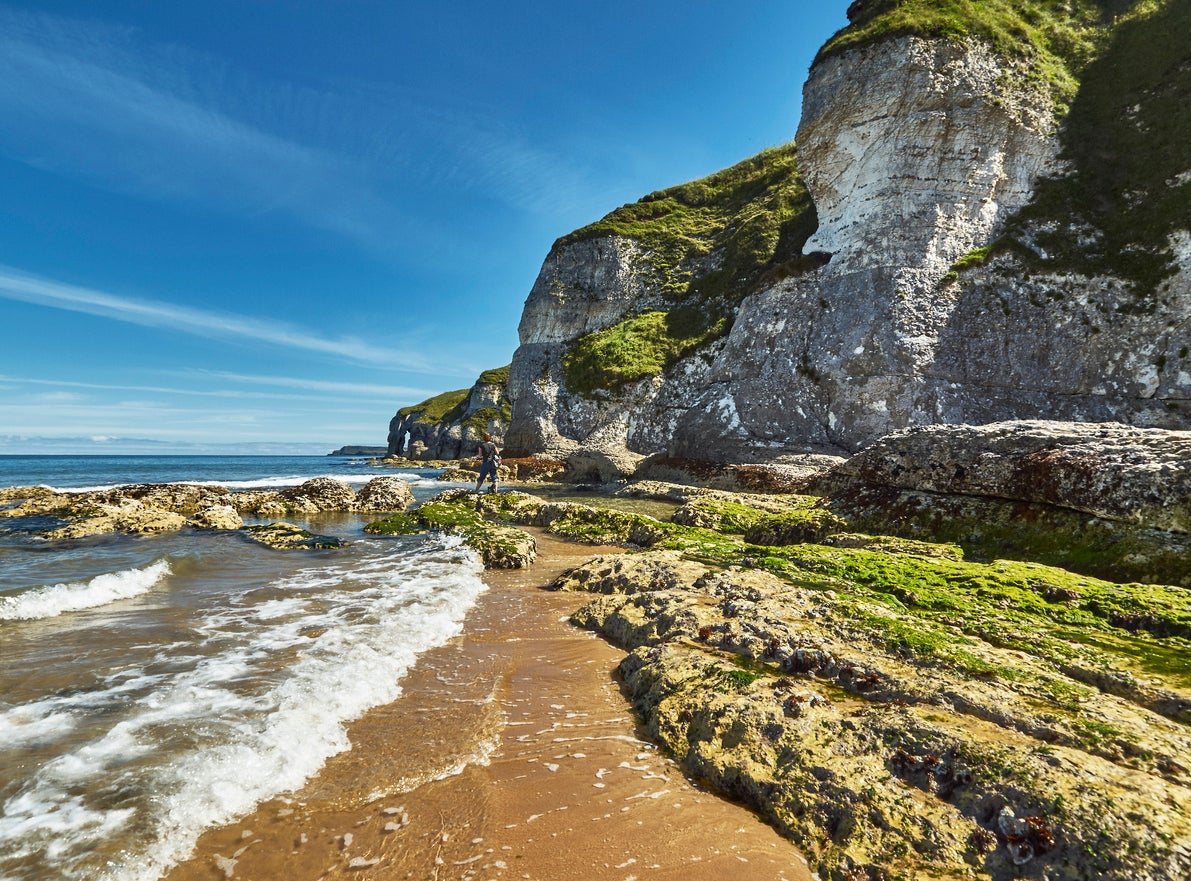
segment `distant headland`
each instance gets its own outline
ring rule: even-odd
[[[387,446],[353,446],[349,445],[337,449],[326,455],[331,456],[359,456],[382,457],[386,455],[387,451]]]

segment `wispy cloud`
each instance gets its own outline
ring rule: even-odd
[[[153,44],[134,29],[0,8],[0,150],[30,164],[105,187],[158,199],[200,203],[247,214],[282,212],[315,228],[333,232],[379,251],[391,251],[399,238],[430,243],[441,252],[454,238],[425,211],[425,196],[435,181],[445,181],[457,190],[475,192],[516,209],[555,214],[561,202],[598,199],[601,189],[576,165],[501,122],[493,108],[452,105],[443,95],[420,96],[381,84],[352,83],[350,88],[303,89],[286,83],[260,81],[216,58],[177,46]]]
[[[348,398],[385,403],[420,400],[436,392],[402,386],[388,386],[368,384],[341,383],[278,377],[257,377],[233,374],[220,374],[203,371],[190,371],[179,375],[197,377],[206,380],[225,379],[235,382],[269,385],[304,389],[303,394],[268,391],[255,391],[227,388],[190,388],[186,387],[100,383],[12,376],[0,374],[0,389],[12,390],[20,386],[50,387],[104,392],[113,391],[214,398],[266,400],[310,400],[312,392],[337,401]],[[38,400],[78,400],[80,396],[72,392],[60,391],[38,395]]]
[[[215,203],[248,211],[284,211],[318,227],[382,248],[390,236],[390,207],[372,193],[366,168],[350,156],[264,126],[262,119],[236,115],[235,76],[216,60],[180,49],[141,45],[131,30],[0,9],[0,145],[28,163],[152,197]],[[250,104],[267,105],[263,94]]]
[[[98,316],[144,326],[161,327],[203,337],[247,341],[323,354],[349,360],[431,373],[439,373],[442,366],[413,351],[399,351],[375,346],[355,338],[336,338],[321,336],[305,329],[273,320],[191,308],[160,301],[131,299],[106,292],[72,285],[32,275],[0,265],[0,297]]]
[[[391,399],[424,398],[438,392],[425,389],[419,389],[403,386],[393,386],[362,383],[313,380],[308,378],[255,375],[213,371],[192,371],[185,375],[190,375],[234,382],[292,388],[337,395],[383,397]]]

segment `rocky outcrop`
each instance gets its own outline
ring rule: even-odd
[[[54,540],[78,538],[92,535],[116,532],[135,535],[148,535],[179,531],[187,521],[181,514],[146,505],[136,500],[131,499],[121,503],[113,504],[95,503],[78,512],[77,517],[66,525],[48,532],[46,537]]]
[[[244,524],[240,514],[230,505],[212,505],[197,512],[193,517],[188,520],[188,524],[203,529],[226,530],[234,530],[242,528]]]
[[[386,456],[405,457],[412,460],[432,460],[455,459],[473,455],[486,431],[502,449],[511,414],[511,406],[508,396],[509,367],[484,371],[472,388],[442,394],[398,411],[390,423]]]
[[[809,491],[830,496],[832,509],[856,529],[894,533],[909,538],[927,537],[959,543],[971,558],[1013,557],[1058,565],[1100,577],[1191,586],[1191,433],[1109,424],[1091,424],[1026,421],[974,426],[924,426],[886,437],[811,483]]]
[[[1008,216],[1028,202],[1034,179],[1051,165],[1057,148],[1049,105],[1034,92],[1018,89],[1010,66],[979,42],[960,44],[907,37],[870,46],[828,59],[815,66],[804,89],[803,117],[798,133],[801,167],[819,215],[820,227],[804,247],[833,255],[825,267],[759,292],[744,302],[725,347],[712,366],[710,383],[678,428],[674,448],[683,456],[708,447],[743,457],[750,448],[774,438],[850,452],[902,426],[951,420],[937,409],[937,382],[932,378],[940,334],[948,328],[956,302],[955,290],[939,286],[954,261],[994,238]]]
[[[1121,660],[1070,642],[1070,653],[1049,641],[1057,631],[1043,624],[1044,637],[998,637],[991,622],[973,627],[952,617],[942,632],[927,623],[930,600],[915,595],[909,613],[874,601],[881,590],[899,588],[871,570],[862,583],[846,576],[829,586],[794,568],[783,579],[763,571],[709,568],[673,552],[599,558],[560,579],[555,587],[599,594],[572,617],[576,623],[597,630],[630,652],[618,669],[649,734],[667,747],[692,774],[745,801],[794,839],[823,878],[921,877],[976,872],[988,878],[1177,879],[1191,871],[1190,772],[1181,758],[1191,747],[1186,725],[1153,711],[1140,691],[1129,697],[1087,685],[1081,669],[1116,666]],[[1191,713],[1190,691],[1156,703],[1174,715]],[[964,564],[924,558],[920,569],[959,568]],[[857,552],[880,568],[899,558],[864,552]],[[1067,654],[1065,673],[1056,669],[1055,658]],[[995,577],[982,589],[1000,593]]]
[[[0,518],[48,518],[42,531],[50,538],[73,538],[113,532],[144,534],[176,531],[188,525],[200,529],[238,529],[244,527],[242,515],[264,518],[311,515],[323,512],[374,512],[405,511],[414,501],[407,483],[394,477],[376,477],[355,493],[349,485],[329,478],[316,478],[286,490],[232,492],[221,486],[186,484],[135,484],[88,492],[56,492],[40,487],[9,488],[0,497],[11,505],[0,509]],[[297,543],[305,548],[316,545]]]
[[[295,510],[305,513],[316,513],[321,511],[352,510],[356,503],[356,495],[349,485],[330,478],[314,478],[296,487],[280,491],[280,497]]]
[[[1191,534],[1191,432],[1138,428],[1117,423],[1095,424],[1028,421],[974,426],[925,426],[889,435],[836,467],[816,484],[817,491],[844,490],[857,484],[942,494],[987,497],[1049,505],[1146,528]]]

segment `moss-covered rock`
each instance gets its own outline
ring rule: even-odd
[[[906,574],[891,570],[868,583],[837,571],[826,581],[805,570],[778,577],[763,571],[702,566],[673,551],[597,559],[560,579],[555,586],[600,594],[573,616],[577,623],[597,629],[631,652],[619,669],[650,734],[667,746],[691,772],[753,805],[800,845],[823,877],[886,874],[928,878],[969,871],[998,879],[1060,870],[1069,878],[1174,878],[1191,864],[1190,772],[1180,758],[1191,745],[1184,718],[1191,719],[1191,680],[1168,676],[1166,717],[1154,714],[1152,685],[1129,692],[1088,685],[1087,671],[1096,667],[1128,679],[1132,653],[1115,649],[1106,655],[1071,641],[1061,663],[1054,628],[1043,639],[1023,628],[1021,641],[1003,642],[991,621],[984,636],[974,636],[890,598]],[[984,586],[971,592],[996,607],[1005,601],[1021,573],[983,567]],[[1018,603],[1044,623],[1048,616],[1024,596]],[[856,552],[892,566],[899,555]],[[954,561],[918,559],[924,567],[955,565]]]
[[[531,564],[536,556],[536,544],[533,538],[523,531],[496,524],[486,520],[466,499],[444,500],[440,495],[439,499],[423,504],[415,513],[421,524],[429,529],[462,536],[463,540],[479,554],[486,568],[522,568]]]
[[[345,546],[346,542],[334,536],[317,535],[297,525],[283,522],[275,522],[270,524],[252,525],[244,528],[244,533],[256,542],[278,550],[306,550],[335,549]]]

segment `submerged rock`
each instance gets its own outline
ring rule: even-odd
[[[299,549],[304,550],[343,548],[347,543],[333,536],[317,535],[299,526],[283,522],[276,522],[268,524],[244,527],[244,532],[255,541],[272,548],[283,550]]]

